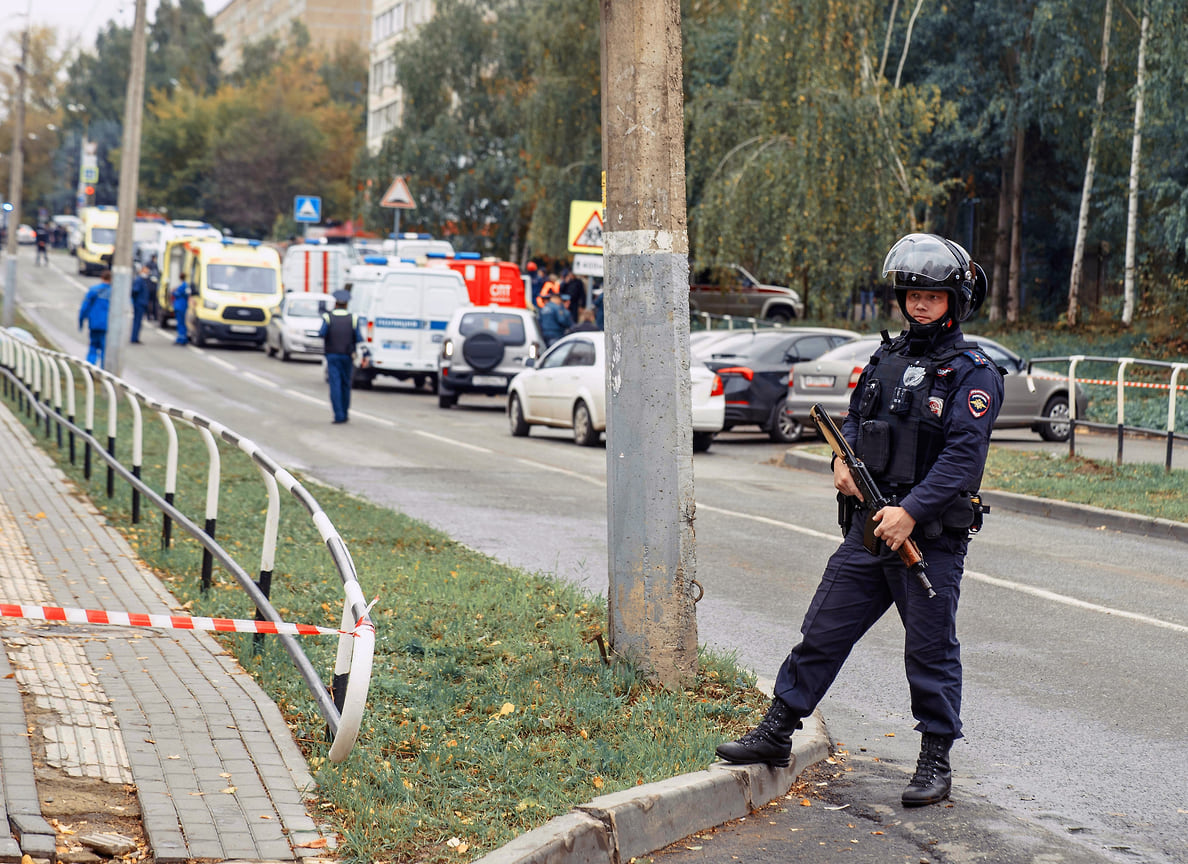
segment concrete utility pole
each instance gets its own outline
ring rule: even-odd
[[[608,412],[607,450],[609,562],[609,637],[613,652],[637,664],[653,681],[674,689],[696,676],[698,645],[694,597],[696,571],[689,357],[688,250],[684,176],[680,0],[601,0],[602,145],[605,170],[605,211],[604,234]]]
[[[29,33],[27,24],[22,36],[21,62],[15,67],[18,74],[17,92],[14,96],[14,119],[9,198],[12,208],[7,217],[5,288],[2,321],[3,327],[12,327],[15,321],[18,243],[17,230],[21,221],[23,170],[23,157],[25,106],[25,95]]]
[[[146,49],[146,0],[137,0],[132,35],[130,72],[127,86],[118,198],[119,219],[112,263],[112,289],[105,354],[104,368],[117,376],[122,375],[124,355],[127,343],[126,326],[132,279],[132,251],[139,177],[139,157],[143,108]]]

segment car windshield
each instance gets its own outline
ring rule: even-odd
[[[110,228],[91,228],[91,243],[98,245],[114,245],[116,238],[116,229]]]
[[[291,317],[318,317],[326,307],[327,300],[310,297],[290,298],[287,307],[287,314]]]
[[[259,294],[271,294],[277,291],[276,272],[267,267],[224,264],[212,264],[207,267],[208,289],[214,291]]]
[[[522,345],[527,341],[522,317],[513,314],[492,312],[476,312],[463,315],[459,327],[459,335],[465,338],[480,332],[486,332],[496,336],[503,345]]]

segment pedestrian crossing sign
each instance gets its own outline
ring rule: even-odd
[[[321,198],[317,196],[299,195],[294,198],[294,220],[299,223],[317,223],[321,221]]]
[[[600,201],[571,201],[570,211],[568,251],[576,253],[603,254],[603,224],[602,205]]]

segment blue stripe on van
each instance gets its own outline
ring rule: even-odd
[[[424,329],[426,325],[425,321],[421,319],[409,318],[399,318],[377,317],[374,321],[375,327],[382,327],[400,329]]]
[[[429,329],[434,330],[445,330],[448,325],[448,320],[435,320],[430,322],[429,323]]]

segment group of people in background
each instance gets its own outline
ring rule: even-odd
[[[532,302],[538,310],[541,330],[548,346],[570,332],[589,331],[603,330],[603,311],[601,281],[596,279],[588,305],[586,283],[569,269],[564,269],[558,274],[542,272],[535,262],[528,262],[526,269],[531,274]]]

